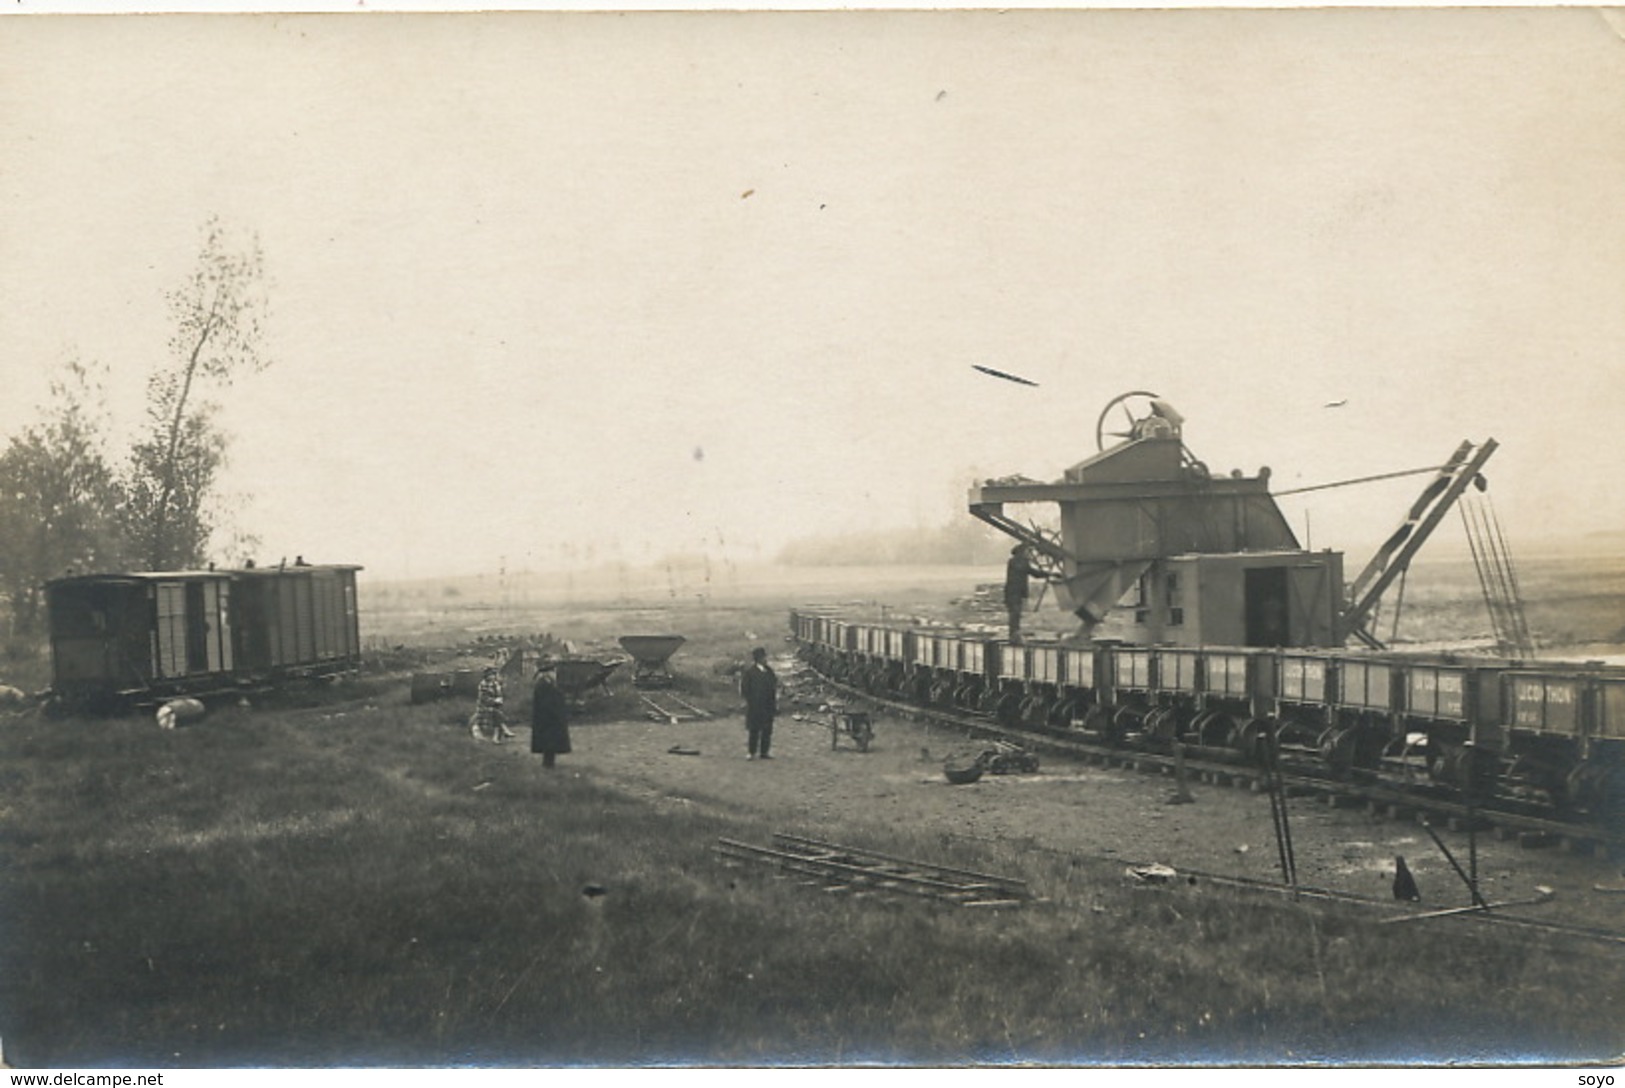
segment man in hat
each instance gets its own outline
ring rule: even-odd
[[[741,676],[740,689],[746,704],[746,726],[748,734],[748,759],[769,759],[774,719],[776,714],[776,675],[767,662],[767,651],[759,646],[752,651],[752,663]]]
[[[1029,594],[1029,577],[1049,578],[1046,572],[1032,565],[1026,544],[1018,544],[1012,549],[1006,572],[1003,594],[1009,622],[1009,640],[1014,645],[1020,645],[1023,640],[1019,629]]]
[[[571,745],[567,722],[568,702],[556,683],[556,669],[553,662],[545,660],[538,666],[533,693],[531,711],[531,752],[543,755],[543,768],[554,768],[556,755],[571,753]]]
[[[494,743],[499,743],[516,735],[506,725],[503,714],[504,692],[498,668],[494,665],[486,665],[477,692],[475,711],[470,721],[471,733],[474,739],[483,739],[488,730]]]

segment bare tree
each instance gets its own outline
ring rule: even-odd
[[[17,634],[37,631],[41,617],[43,582],[73,570],[82,572],[116,567],[123,562],[116,516],[120,503],[118,483],[104,446],[107,421],[100,369],[72,359],[51,383],[51,398],[41,423],[32,425],[10,440],[0,459],[0,587],[9,599]]]
[[[204,242],[196,269],[185,285],[167,296],[176,329],[170,341],[171,361],[149,376],[147,391],[147,432],[132,448],[125,481],[125,530],[135,557],[155,571],[201,565],[214,529],[213,489],[218,471],[223,464],[229,439],[216,422],[217,406],[207,398],[208,390],[228,387],[237,376],[260,372],[269,364],[262,352],[263,324],[267,306],[263,260],[257,237],[235,249],[217,218],[205,224]]]

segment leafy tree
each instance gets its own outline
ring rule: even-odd
[[[185,285],[167,296],[176,329],[170,341],[171,361],[153,372],[147,386],[147,430],[132,448],[125,479],[125,531],[136,559],[154,570],[191,568],[202,564],[218,512],[214,494],[215,479],[225,460],[228,441],[216,422],[217,406],[207,398],[209,390],[227,388],[238,375],[261,372],[268,364],[261,347],[263,323],[267,307],[263,259],[257,238],[235,249],[218,219],[207,222],[197,268]]]
[[[29,635],[40,628],[44,582],[74,569],[82,572],[115,568],[123,563],[116,514],[121,502],[117,477],[105,453],[106,412],[99,371],[74,359],[53,382],[44,422],[33,425],[11,439],[0,457],[0,589],[9,599],[17,633]]]

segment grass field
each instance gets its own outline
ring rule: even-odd
[[[497,748],[472,746],[439,706],[411,708],[381,700],[344,709],[224,713],[202,727],[162,734],[141,721],[28,726],[6,732],[4,944],[0,1015],[12,1064],[180,1066],[407,1064],[1290,1061],[1598,1058],[1620,1052],[1625,958],[1582,946],[1479,932],[1382,929],[1363,913],[1209,890],[1195,897],[1124,887],[1116,868],[986,844],[978,856],[956,843],[953,862],[1026,876],[1050,902],[984,913],[920,902],[851,901],[721,866],[709,849],[717,837],[757,835],[754,814],[696,814],[635,800],[606,785],[496,758]],[[871,827],[845,837],[925,859],[944,848],[903,828]]]
[[[51,721],[26,715],[0,727],[0,1033],[13,1066],[813,1064],[1596,1061],[1625,1054],[1625,955],[1611,948],[1482,927],[1379,927],[1368,911],[1205,888],[1197,892],[1125,886],[1120,866],[997,843],[948,843],[942,834],[857,821],[841,837],[860,846],[1026,877],[1045,901],[982,913],[925,902],[841,898],[721,864],[711,850],[717,837],[760,838],[760,813],[665,805],[563,767],[555,775],[467,738],[463,704],[407,705],[403,678],[364,676],[314,698],[213,713],[199,726],[163,733],[145,719]],[[607,646],[628,629],[676,628],[691,638],[677,659],[686,693],[725,711],[735,702],[725,668],[756,643],[782,640],[788,599],[761,592],[730,601],[574,603],[503,615],[499,622]],[[451,644],[494,626],[489,604],[463,597],[425,630],[371,626],[374,640]],[[940,600],[943,588],[929,579],[868,594]],[[637,705],[625,692],[594,713],[600,720]]]

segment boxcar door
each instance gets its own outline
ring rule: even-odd
[[[217,609],[215,615],[216,642],[219,654],[219,668],[226,671],[235,670],[235,641],[231,623],[232,598],[230,582],[219,582],[217,588]]]
[[[186,641],[186,657],[187,673],[208,672],[211,666],[209,648],[209,627],[208,618],[210,613],[206,583],[194,581],[185,584]]]
[[[1287,570],[1279,567],[1251,568],[1245,571],[1245,612],[1246,644],[1251,646],[1276,647],[1290,645],[1288,615]]]
[[[185,676],[187,661],[186,587],[182,583],[166,582],[155,586],[155,603],[154,656],[157,676],[165,678]]]
[[[1331,606],[1333,598],[1330,585],[1330,569],[1324,565],[1314,564],[1287,568],[1288,586],[1290,602],[1288,616],[1289,624],[1283,645],[1298,646],[1320,646],[1330,644],[1335,618]]]

